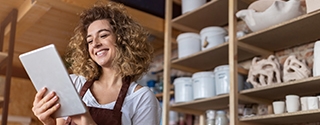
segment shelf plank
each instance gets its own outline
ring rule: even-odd
[[[242,118],[240,118],[241,123],[242,122],[246,122],[262,124],[271,125],[271,124],[274,125],[280,124],[278,125],[287,124],[292,124],[303,123],[318,122],[320,121],[319,116],[320,118],[320,110],[318,109],[316,110],[311,110],[294,112],[290,113],[274,114],[258,116]]]
[[[239,41],[268,50],[272,51],[276,51],[281,50],[295,46],[307,43],[312,42],[320,38],[320,28],[316,28],[316,27],[320,27],[320,10],[315,12],[303,15],[282,23],[268,28],[263,30],[251,33],[240,38],[239,37]]]
[[[270,100],[284,100],[286,95],[293,94],[301,96],[311,95],[315,95],[319,93],[320,93],[319,87],[320,85],[320,76],[315,76],[317,77],[312,77],[304,79],[294,81],[283,83],[279,83],[262,87],[244,90],[242,91],[240,91],[240,96],[242,95],[250,97],[259,98]]]
[[[215,110],[216,109],[224,109],[228,108],[229,100],[229,94],[225,94],[216,96],[213,97],[196,100],[190,102],[186,102],[173,104],[171,105],[170,109],[176,111],[182,111],[186,109],[188,109],[196,111],[203,112],[203,113],[207,110],[211,109]]]
[[[0,96],[0,108],[4,107],[3,106],[4,101],[4,97],[2,96]]]
[[[162,98],[163,97],[163,93],[157,93],[155,96],[158,98]],[[170,91],[169,94],[170,95],[174,95],[174,91]]]
[[[210,70],[213,70],[216,66],[229,64],[228,63],[228,42],[226,42],[222,44],[212,48],[202,51],[199,52],[186,57],[180,58],[172,61],[172,68],[174,68],[180,70],[194,73],[194,72]],[[238,58],[239,62],[247,60],[252,58],[257,54],[255,53],[251,53],[246,50],[238,48]],[[191,70],[188,70],[182,67],[186,67],[190,69]]]
[[[7,59],[8,55],[8,53],[2,52],[0,52],[0,69],[3,67]]]
[[[188,32],[192,31],[193,32],[198,32],[203,28],[209,26],[223,26],[227,25],[228,21],[228,0],[211,0],[211,1],[202,6],[195,10],[184,14],[172,20],[172,26],[177,29],[183,31]],[[247,8],[249,4],[240,0],[239,2],[238,0],[238,8],[241,9]]]

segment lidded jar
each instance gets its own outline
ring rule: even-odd
[[[215,111],[213,110],[207,110],[206,113],[206,117],[207,117],[206,121],[206,125],[215,125]]]
[[[229,121],[226,115],[225,111],[220,110],[216,112],[216,114],[215,125],[229,125]]]

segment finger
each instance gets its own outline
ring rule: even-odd
[[[33,112],[37,115],[38,114],[42,114],[48,110],[56,104],[58,100],[58,96],[55,95],[55,96],[51,98],[47,101],[45,100],[47,99],[42,99],[37,105],[32,108]],[[52,94],[49,94],[49,95],[44,98],[46,98],[50,95]]]
[[[47,109],[42,115],[45,116],[50,116],[60,108],[60,104],[58,103],[54,105]]]
[[[40,101],[40,102],[45,103],[47,102],[56,96],[56,93],[53,91],[43,97]]]
[[[60,104],[56,104],[44,112],[40,114],[36,115],[38,119],[44,123],[49,120],[53,118],[51,117],[54,112],[56,111],[60,108]]]
[[[56,96],[55,92],[51,92],[45,96],[37,103],[36,103],[35,107],[43,107],[43,105],[47,105],[51,106],[53,104],[46,104],[47,102],[51,100]],[[48,107],[45,107],[46,110]]]
[[[58,96],[55,96],[53,97],[49,100],[45,102],[41,108],[45,111],[52,107],[56,104],[58,100]]]
[[[35,96],[35,98],[33,104],[35,107],[36,103],[37,103],[42,99],[44,95],[47,90],[45,87],[43,88],[39,91],[37,93]]]

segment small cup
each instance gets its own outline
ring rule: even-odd
[[[283,101],[275,101],[271,104],[273,105],[273,110],[274,114],[280,114],[285,112],[285,102]]]
[[[318,106],[319,104],[318,105],[319,101],[318,97],[314,97],[316,96],[312,97],[308,97],[307,99],[308,103],[308,110],[318,109],[320,107]]]
[[[301,110],[304,111],[308,110],[308,98],[311,96],[303,96],[305,97],[301,97],[300,100],[301,106]]]
[[[287,112],[294,112],[299,111],[300,107],[300,103],[299,96],[295,95],[287,95],[286,98],[286,106]]]

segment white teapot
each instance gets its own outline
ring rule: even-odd
[[[256,10],[251,9],[241,10],[235,14],[239,18],[240,18],[245,21],[250,30],[254,32],[260,30],[267,28],[274,25],[291,19],[301,15],[305,13],[302,8],[300,4],[300,0],[296,0],[282,1],[277,0],[272,3],[270,7],[268,7],[265,11],[261,12],[257,12]]]

